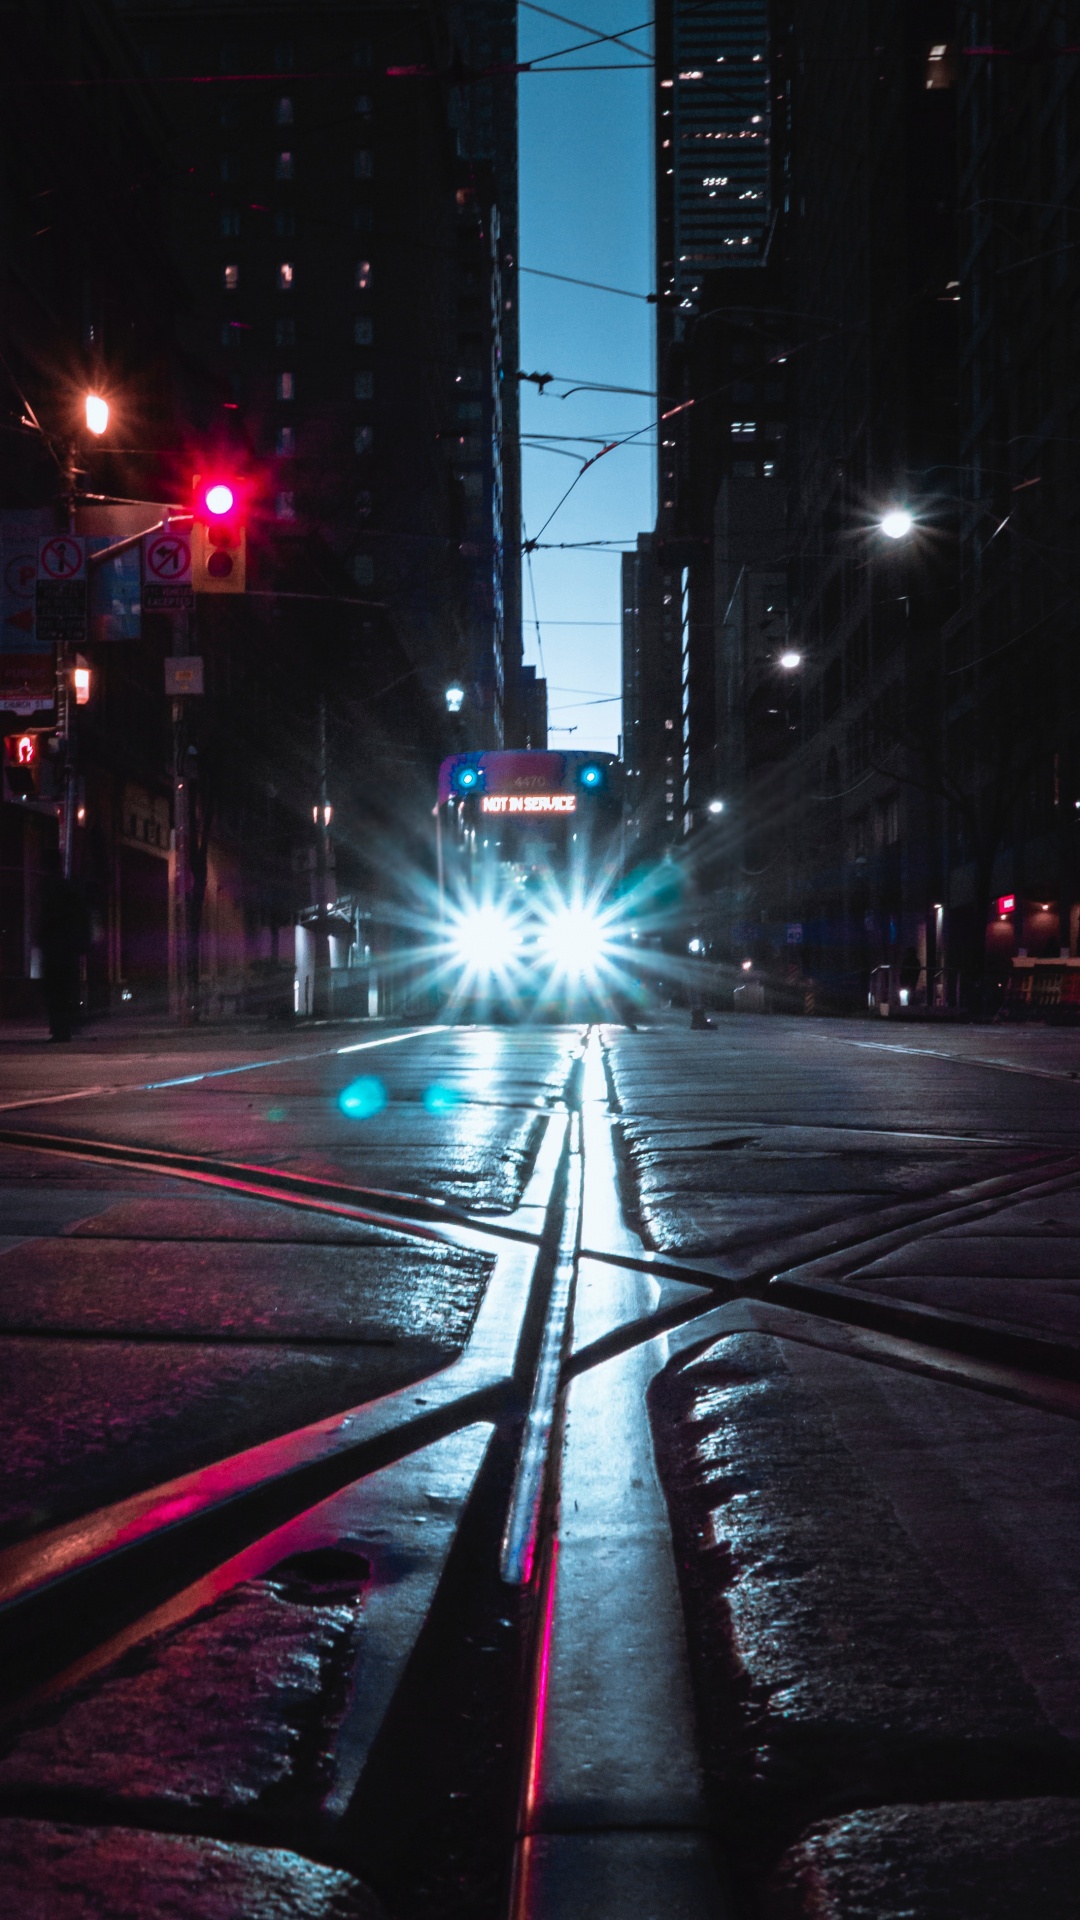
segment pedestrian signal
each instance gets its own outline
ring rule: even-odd
[[[38,729],[4,737],[4,776],[5,798],[29,803],[41,799],[45,768],[42,749],[43,740],[46,736]]]
[[[192,558],[192,585],[197,592],[238,593],[246,589],[246,536],[243,489],[234,479],[218,474],[205,478],[197,476],[194,484]]]

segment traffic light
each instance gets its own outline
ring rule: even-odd
[[[246,584],[246,538],[243,488],[234,478],[219,473],[206,478],[197,475],[194,485],[192,560],[192,580],[195,591],[210,593],[242,593]]]
[[[54,798],[54,763],[46,751],[46,745],[51,743],[55,736],[44,730],[31,729],[4,737],[4,784],[5,798],[30,804],[41,803],[51,804]]]

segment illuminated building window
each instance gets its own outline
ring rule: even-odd
[[[360,371],[355,374],[354,385],[354,395],[357,400],[367,401],[373,399],[374,385],[373,373],[369,371]]]
[[[223,182],[235,181],[237,175],[237,165],[235,157],[231,155],[222,155],[220,162],[220,177]]]
[[[286,125],[294,123],[293,100],[288,96],[277,99],[275,118],[278,125]]]
[[[357,428],[354,434],[354,451],[358,454],[365,454],[370,451],[373,440],[373,430],[368,424]]]
[[[223,237],[235,237],[239,235],[240,229],[240,214],[238,210],[228,209],[222,211],[220,218],[220,229]]]
[[[754,438],[758,429],[755,421],[732,421],[731,432],[733,438],[740,439]]]
[[[290,426],[284,426],[278,429],[276,444],[276,450],[279,455],[290,456],[295,453],[295,430]]]
[[[294,157],[292,151],[280,151],[277,156],[275,164],[275,177],[279,180],[292,180],[294,176]]]
[[[373,344],[373,320],[369,317],[358,317],[354,323],[354,344],[361,346],[369,346]]]
[[[277,396],[280,401],[292,401],[294,397],[294,374],[290,371],[283,371],[278,374],[277,381]]]
[[[277,492],[275,503],[275,510],[276,518],[281,521],[289,521],[295,519],[295,493],[291,490]]]
[[[237,290],[239,283],[239,268],[237,264],[226,264],[223,270],[223,282],[225,290],[232,292]]]
[[[295,345],[296,339],[296,325],[294,316],[279,317],[275,323],[275,344],[280,347],[290,347]]]
[[[357,263],[355,283],[357,289],[363,291],[370,288],[372,280],[372,263],[368,260],[362,260]]]
[[[294,268],[292,262],[281,262],[278,268],[277,282],[279,290],[291,290],[294,283]]]
[[[364,180],[372,178],[373,172],[373,156],[369,149],[355,151],[353,158],[353,175],[355,179]]]

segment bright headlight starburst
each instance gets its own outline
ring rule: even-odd
[[[484,975],[500,972],[510,964],[518,946],[519,935],[515,919],[500,905],[490,902],[468,908],[462,912],[452,928],[450,936],[453,951],[459,962],[475,974]]]
[[[571,978],[594,978],[601,969],[610,951],[610,931],[605,917],[590,906],[580,903],[562,905],[551,916],[544,927],[541,937],[541,946],[545,956],[561,975]]]

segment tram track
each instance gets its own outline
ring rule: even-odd
[[[436,1449],[474,1433],[477,1473],[491,1432],[515,1436],[513,1471],[498,1482],[503,1578],[520,1585],[534,1640],[526,1766],[538,1767],[537,1664],[547,1661],[559,1508],[559,1463],[567,1396],[575,1381],[668,1334],[672,1353],[690,1354],[745,1321],[781,1336],[1080,1419],[1080,1350],[1059,1339],[906,1301],[881,1299],[840,1284],[868,1258],[944,1228],[991,1218],[1005,1206],[1074,1189],[1080,1181],[1080,1155],[1048,1154],[1021,1171],[869,1212],[788,1243],[796,1258],[783,1268],[767,1257],[748,1275],[724,1273],[721,1262],[590,1243],[585,1193],[590,1177],[580,1125],[580,1063],[576,1063],[560,1101],[544,1111],[543,1135],[528,1184],[513,1214],[484,1215],[423,1195],[288,1172],[255,1163],[23,1128],[0,1129],[0,1147],[174,1179],[304,1212],[355,1221],[417,1242],[494,1253],[497,1261],[465,1350],[441,1371],[101,1508],[0,1552],[0,1639],[9,1681],[0,1700],[5,1730],[114,1664],[128,1649],[186,1621],[234,1586],[263,1578],[300,1543],[333,1538],[335,1502],[348,1501]],[[655,1308],[573,1343],[575,1288],[584,1265],[656,1284],[661,1296]],[[415,1646],[422,1611],[388,1663],[382,1691],[334,1778],[332,1817],[344,1818]],[[8,1327],[1,1337],[79,1337],[59,1330]],[[286,1345],[350,1344],[346,1337],[286,1337]],[[146,1338],[211,1344],[215,1335],[168,1333]],[[445,1567],[445,1553],[423,1590],[430,1609]],[[220,1344],[243,1345],[246,1336],[221,1336]]]

